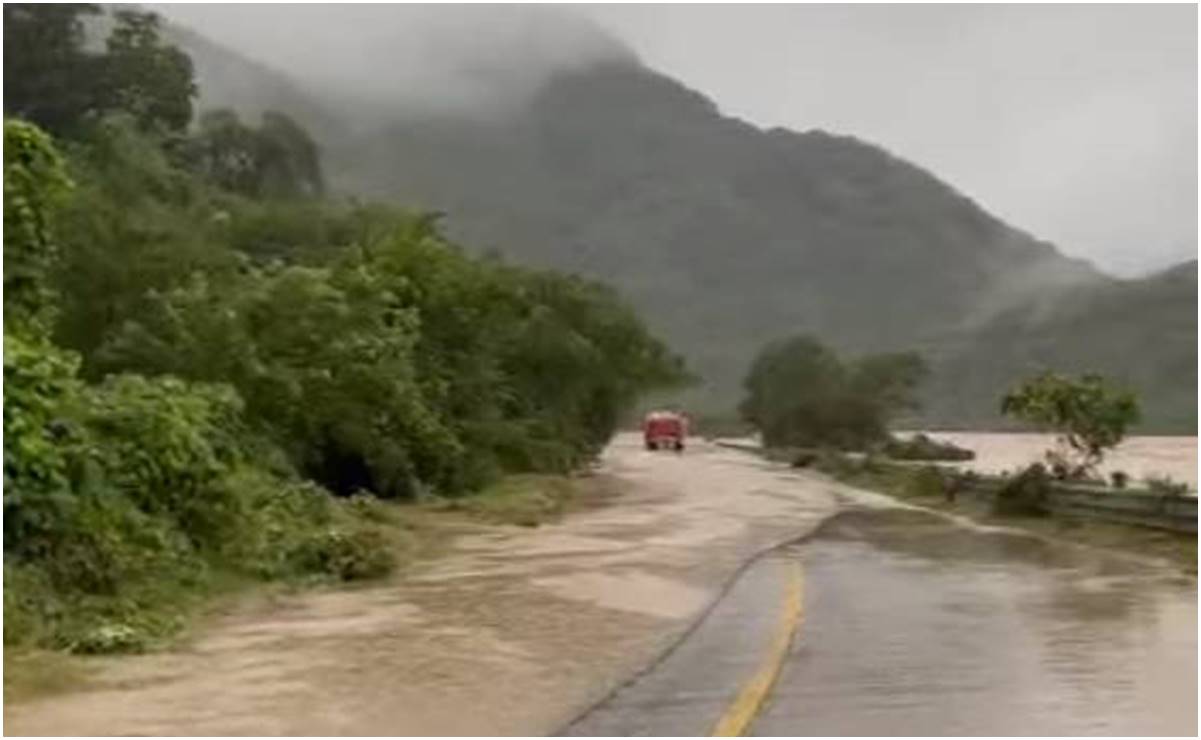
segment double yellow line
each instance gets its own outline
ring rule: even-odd
[[[803,571],[799,562],[794,560],[791,564],[781,618],[765,659],[756,672],[745,685],[715,725],[711,735],[731,737],[744,735],[750,724],[759,712],[781,670],[791,644],[801,622],[802,611]]]

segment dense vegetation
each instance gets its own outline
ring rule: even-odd
[[[451,232],[479,250],[493,248],[524,261],[574,270],[606,280],[621,289],[706,380],[689,399],[694,411],[730,412],[747,362],[765,342],[797,332],[811,333],[843,353],[921,349],[933,372],[924,390],[924,422],[946,426],[1002,425],[994,400],[1016,379],[1045,368],[1098,372],[1130,384],[1145,401],[1145,429],[1196,431],[1196,278],[1177,281],[1111,279],[1004,223],[931,174],[869,143],[820,131],[762,130],[722,114],[711,101],[627,57],[547,73],[550,82],[500,112],[397,110],[381,99],[369,118],[338,102],[338,91],[309,88],[191,34],[186,37],[211,100],[258,114],[266,100],[302,116],[329,154],[331,181],[344,189],[448,211]],[[358,71],[365,78],[379,75],[375,68]]]
[[[565,472],[596,454],[638,393],[682,381],[683,367],[608,288],[586,280],[470,257],[444,237],[432,215],[327,200],[318,149],[304,129],[282,113],[265,114],[257,127],[228,111],[209,112],[190,128],[194,89],[189,58],[160,39],[154,15],[118,13],[103,51],[84,47],[81,23],[91,6],[5,6],[6,94],[5,140],[4,642],[93,651],[136,649],[177,628],[183,608],[224,578],[371,577],[391,568],[396,534],[381,528],[373,497],[468,496],[510,472]]]
[[[773,447],[831,447],[841,449],[863,449],[889,440],[889,423],[898,412],[914,408],[916,388],[928,371],[920,357],[910,353],[868,355],[849,362],[841,359],[830,349],[811,337],[802,336],[767,345],[756,358],[744,383],[747,394],[740,408],[743,417],[758,429],[765,445]]]
[[[1057,434],[1057,446],[1046,453],[1047,462],[1058,478],[1083,478],[1093,474],[1107,452],[1121,442],[1130,426],[1137,421],[1140,413],[1138,401],[1131,391],[1116,386],[1095,374],[1074,378],[1055,373],[1045,373],[1022,381],[1001,399],[1002,412]]]

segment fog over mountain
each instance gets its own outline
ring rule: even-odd
[[[770,6],[609,5],[605,6],[473,6],[291,5],[156,5],[160,11],[254,58],[358,102],[458,106],[515,101],[548,71],[635,51],[644,63],[710,96],[722,111],[763,126],[831,130],[872,141],[930,168],[998,215],[1111,272],[1124,275],[1148,274],[1197,254],[1197,146],[1196,7],[1191,5],[897,6],[782,5]]]
[[[293,5],[286,8],[249,4],[224,8],[220,6],[151,6],[161,13],[250,57],[287,73],[326,100],[350,107],[346,119],[369,129],[378,116],[413,112],[494,115],[521,105],[555,73],[584,67],[598,60],[636,58],[632,50],[584,16],[548,6],[479,6],[451,8],[423,5]]]
[[[1147,400],[1149,428],[1187,430],[1196,426],[1196,269],[1187,267],[1135,280],[1117,279],[1041,236],[1012,214],[1001,220],[984,198],[970,197],[922,160],[812,120],[793,127],[770,127],[730,114],[700,90],[665,74],[579,13],[543,8],[442,8],[377,6],[167,7],[168,17],[192,16],[199,33],[178,27],[173,33],[196,61],[203,107],[231,106],[249,114],[277,108],[295,116],[315,133],[324,151],[328,178],[338,191],[445,212],[450,234],[475,250],[494,250],[517,261],[579,272],[614,284],[705,379],[690,402],[731,409],[746,365],[765,341],[807,331],[848,353],[918,348],[934,363],[935,377],[928,389],[926,420],[949,425],[995,425],[997,397],[1013,379],[1039,369],[1100,370],[1135,387]],[[1167,207],[1160,215],[1164,234],[1190,232],[1195,255],[1195,197],[1191,221]],[[926,101],[901,117],[928,117],[932,130],[954,103]],[[1127,208],[1100,208],[1088,216],[1099,222],[1146,215],[1134,198]],[[734,32],[727,46],[697,48],[701,56],[755,48]],[[1043,123],[1033,109],[1005,123],[1020,134]],[[1091,148],[1099,156],[1137,146],[1131,136]],[[1011,177],[1037,191],[1040,178],[1015,161]],[[948,147],[964,146],[972,131],[948,133]],[[772,79],[749,76],[747,86],[771,91]],[[1041,169],[1053,174],[1057,164],[1047,155]],[[877,94],[862,85],[852,95]]]

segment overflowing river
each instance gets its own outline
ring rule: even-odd
[[[1198,485],[1198,442],[1196,436],[1135,436],[1129,438],[1107,456],[1101,470],[1104,475],[1116,470],[1126,471],[1132,482],[1139,482],[1151,475],[1168,476],[1174,480],[1187,483],[1194,492]],[[929,436],[973,450],[977,458],[966,466],[984,473],[1011,471],[1041,460],[1044,452],[1054,445],[1054,436],[1047,434],[975,432],[932,432]]]

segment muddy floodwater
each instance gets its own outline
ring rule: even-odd
[[[1135,557],[1046,540],[1002,528],[980,526],[922,510],[898,507],[858,494],[812,537],[778,550],[751,566],[701,625],[666,660],[566,729],[569,735],[704,735],[739,705],[737,698],[765,663],[768,640],[780,613],[790,565],[803,573],[803,618],[776,682],[747,731],[764,736],[1193,735],[1197,732],[1197,581],[1169,567]]]
[[[14,735],[542,735],[707,735],[771,653],[784,662],[778,683],[748,731],[768,735],[988,735],[1195,734],[1197,727],[1197,580],[1157,562],[981,526],[899,504],[893,499],[697,440],[683,454],[647,452],[638,435],[621,435],[610,445],[595,476],[583,480],[579,507],[561,521],[535,528],[447,524],[445,551],[368,587],[306,591],[229,604],[173,649],[148,655],[96,657],[81,684],[68,691],[4,704],[5,732]],[[786,593],[804,599],[799,632],[790,649],[771,650]]]
[[[1125,471],[1134,483],[1140,481],[1149,475],[1166,475],[1177,481],[1186,482],[1194,492],[1198,485],[1198,455],[1197,436],[1135,436],[1129,438],[1108,455],[1100,471],[1105,474],[1117,470]],[[1041,460],[1044,452],[1054,444],[1054,436],[1041,434],[971,432],[929,432],[930,436],[976,451],[976,459],[966,466],[981,472],[994,473],[1014,470]]]
[[[834,518],[800,554],[806,570],[806,621],[799,639],[754,733],[764,735],[1192,735],[1197,732],[1197,581],[1140,561],[992,529],[975,528],[920,512],[855,510]]]

